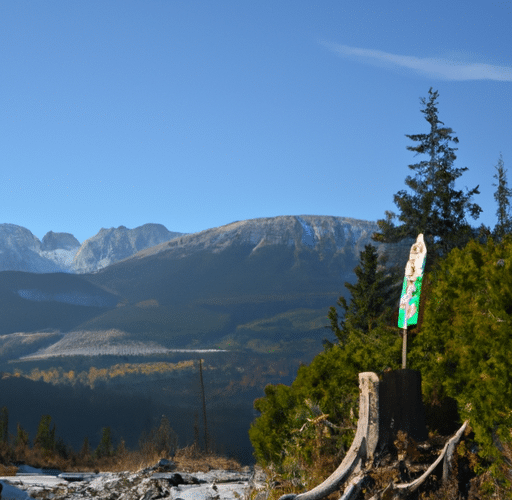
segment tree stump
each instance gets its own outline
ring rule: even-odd
[[[422,400],[421,385],[421,372],[414,370],[406,369],[387,372],[383,374],[383,379],[379,385],[379,445],[381,449],[392,446],[397,437],[398,431],[406,432],[409,437],[419,442],[425,441],[428,437],[426,425],[425,412]]]

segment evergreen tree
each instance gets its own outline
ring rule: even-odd
[[[497,189],[494,194],[494,198],[498,204],[498,208],[496,213],[498,220],[494,230],[493,234],[498,240],[502,239],[504,235],[510,232],[512,228],[512,222],[509,214],[510,202],[509,200],[512,195],[512,190],[508,186],[506,175],[507,170],[504,167],[503,159],[501,153],[498,163],[495,167],[497,171],[493,177],[498,180],[498,184],[493,184]]]
[[[27,431],[23,429],[21,425],[17,422],[17,434],[15,440],[15,447],[18,448],[24,448],[29,446],[29,435]]]
[[[79,454],[80,458],[85,459],[89,457],[90,457],[90,449],[89,440],[87,436],[84,439],[82,446],[82,447]]]
[[[8,411],[7,407],[4,406],[1,410],[0,417],[0,442],[5,443],[9,442],[8,441]]]
[[[340,320],[337,310],[334,306],[330,307],[328,315],[331,324],[328,326],[335,334],[340,343],[344,344],[350,331],[357,330],[363,333],[367,333],[381,323],[389,316],[390,308],[399,296],[399,291],[393,294],[393,285],[397,283],[396,277],[386,271],[383,267],[385,260],[379,257],[376,248],[369,243],[360,254],[360,263],[354,270],[358,280],[355,285],[345,281],[345,286],[351,294],[351,298],[349,304],[343,296],[339,297],[337,304],[344,309],[344,318]],[[328,347],[332,347],[332,343],[325,341]]]
[[[51,452],[55,450],[55,424],[51,426],[51,415],[42,415],[38,428],[36,436],[34,443],[35,446],[46,452]]]
[[[418,144],[411,146],[407,146],[407,150],[427,156],[425,160],[408,166],[416,175],[406,177],[405,182],[412,192],[401,190],[394,197],[394,202],[401,212],[397,215],[386,210],[386,219],[377,221],[381,232],[373,234],[374,240],[384,242],[397,242],[409,237],[415,239],[419,233],[423,233],[430,256],[446,255],[453,247],[461,247],[473,237],[473,231],[465,219],[468,214],[476,220],[481,212],[481,207],[471,201],[475,194],[479,194],[478,187],[466,192],[455,189],[455,182],[468,168],[454,168],[456,149],[449,144],[459,142],[452,129],[445,126],[438,118],[437,99],[438,93],[430,88],[428,103],[423,97],[420,101],[425,108],[421,110],[430,126],[429,133],[410,135],[405,136]],[[396,218],[403,224],[396,226],[394,222]]]
[[[359,393],[358,373],[368,371],[382,372],[386,367],[399,368],[401,364],[401,341],[395,327],[379,325],[363,336],[356,330],[350,331],[344,344],[337,344],[317,355],[310,364],[300,366],[296,377],[291,386],[270,384],[265,387],[265,397],[255,400],[254,407],[261,415],[252,423],[249,434],[258,463],[264,466],[274,464],[277,470],[286,474],[294,474],[306,464],[327,460],[335,461],[341,459],[340,454],[347,450],[352,441],[356,424]],[[311,424],[320,414],[325,417],[321,424],[322,435],[326,432],[331,435],[322,440],[319,447],[317,430]]]
[[[286,444],[290,439],[293,426],[293,411],[297,404],[296,396],[294,396],[290,387],[282,384],[274,385],[268,384],[264,389],[265,397],[256,399],[254,403],[254,408],[262,414],[251,426],[249,432],[249,436],[259,463],[264,466],[281,463],[284,457],[284,449]]]
[[[55,452],[61,457],[65,459],[68,459],[70,455],[73,451],[72,448],[67,446],[63,439],[64,438],[58,437],[55,441]]]
[[[95,454],[96,458],[109,457],[113,455],[114,448],[113,447],[110,427],[106,427],[102,429],[102,437],[100,442],[96,450],[95,449]]]
[[[165,454],[167,456],[173,455],[177,447],[177,436],[171,427],[169,421],[165,415],[162,415],[161,421],[159,427],[155,429],[151,432],[151,439],[155,446],[156,451],[161,454]]]
[[[432,280],[431,289],[423,318],[422,328],[414,339],[410,355],[411,367],[421,370],[426,399],[438,403],[446,396],[456,399],[462,419],[469,419],[477,441],[480,455],[490,461],[492,473],[496,473],[499,467],[494,467],[504,459],[508,460],[504,447],[512,448],[512,380],[510,376],[512,369],[512,329],[512,238],[506,236],[499,245],[490,239],[485,245],[472,240],[462,249],[455,249],[450,254],[430,276]]]

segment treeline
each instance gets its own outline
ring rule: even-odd
[[[125,470],[141,464],[154,464],[159,458],[168,458],[174,456],[178,448],[178,437],[170,425],[168,418],[164,414],[158,425],[152,428],[149,432],[143,431],[140,436],[137,449],[131,451],[126,448],[124,439],[120,438],[117,443],[113,441],[112,430],[109,426],[102,429],[101,438],[96,448],[92,448],[88,436],[84,437],[81,449],[77,451],[56,434],[56,426],[50,415],[42,415],[35,436],[31,442],[28,432],[17,422],[15,435],[8,432],[9,424],[9,415],[8,408],[4,406],[0,411],[0,464],[5,467],[17,463],[26,463],[34,467],[57,468],[61,470],[92,470],[102,468]],[[197,441],[193,446],[198,449]]]
[[[429,89],[429,100],[421,99],[423,113],[430,127],[429,133],[406,136],[415,143],[406,149],[427,158],[408,167],[415,173],[404,180],[410,191],[402,190],[393,197],[400,213],[386,212],[386,218],[378,221],[380,231],[372,236],[377,242],[396,242],[414,239],[423,232],[427,247],[427,265],[424,277],[418,325],[409,328],[408,367],[422,372],[424,398],[430,435],[451,433],[467,418],[473,432],[459,447],[457,455],[474,474],[474,489],[481,498],[512,498],[510,467],[512,461],[512,288],[512,227],[509,209],[512,192],[508,187],[502,156],[496,167],[497,224],[494,228],[469,226],[467,217],[477,219],[482,209],[473,201],[479,187],[464,191],[456,188],[455,182],[468,168],[454,168],[457,136],[438,119],[437,93]],[[404,269],[386,269],[374,246],[367,245],[355,270],[357,283],[344,283],[351,295],[349,302],[342,297],[328,312],[328,329],[334,337],[324,340],[325,349],[307,366],[300,367],[292,385],[267,385],[264,397],[256,400],[254,405],[261,415],[253,422],[249,434],[259,464],[300,488],[315,486],[339,465],[352,441],[357,422],[358,402],[358,374],[365,371],[382,372],[401,367],[401,336],[397,324],[400,290]],[[453,491],[432,493],[431,498],[460,498],[460,492],[452,484]]]

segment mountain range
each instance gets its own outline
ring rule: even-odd
[[[162,224],[148,224],[132,229],[121,226],[117,228],[102,229],[94,236],[88,239],[81,244],[72,234],[49,231],[41,241],[27,229],[13,224],[0,224],[0,270],[11,270],[41,273],[59,272],[80,273],[93,272],[134,254],[141,250],[169,240],[184,233],[169,232]]]
[[[340,217],[312,216],[281,216],[241,221],[197,233],[177,236],[160,225],[147,224],[132,230],[121,228],[101,231],[82,245],[73,258],[74,269],[93,269],[93,273],[31,273],[7,270],[0,274],[1,313],[0,334],[58,331],[67,337],[61,341],[70,349],[72,337],[83,346],[86,338],[98,351],[97,332],[102,332],[116,345],[122,345],[131,352],[134,344],[160,350],[201,346],[205,348],[240,345],[250,338],[277,330],[291,334],[318,329],[320,318],[344,291],[343,282],[355,280],[353,269],[357,265],[360,253],[378,228],[376,223]],[[74,250],[72,235],[50,233],[40,242],[26,229],[4,224],[3,231],[12,237],[1,240],[10,251],[3,253],[16,257],[4,261],[17,265],[27,253],[35,263],[41,262],[41,253]],[[407,256],[407,245],[378,245],[379,252],[388,254],[391,265]],[[168,241],[152,246],[148,245],[170,236]],[[150,247],[133,254],[133,248]],[[256,326],[255,322],[266,322],[267,327]],[[294,320],[284,318],[291,314]]]
[[[73,258],[75,272],[25,272],[10,269],[0,273],[0,370],[59,384],[98,384],[130,395],[139,394],[169,408],[190,434],[197,403],[189,389],[196,376],[198,358],[204,358],[205,384],[211,412],[216,407],[217,438],[222,441],[237,426],[240,433],[233,442],[249,450],[246,432],[254,415],[252,405],[267,383],[291,383],[300,363],[309,363],[323,348],[323,338],[333,339],[326,313],[340,295],[349,296],[343,283],[355,281],[354,267],[359,263],[359,254],[378,228],[375,222],[340,217],[301,215],[244,220],[192,234],[171,233],[161,226],[148,224],[135,229],[103,230],[82,245]],[[71,235],[51,234],[39,241],[26,229],[4,225],[18,236],[6,242],[19,253],[11,261],[18,264],[29,250],[41,259],[41,252],[68,251],[77,247]],[[411,242],[391,245],[376,244],[379,253],[388,255],[389,263],[405,267]],[[226,418],[236,413],[237,423]],[[147,245],[144,249],[134,252],[138,245]],[[160,237],[168,240],[154,244]]]

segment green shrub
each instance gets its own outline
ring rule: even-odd
[[[279,385],[268,385],[265,389],[265,397],[256,400],[254,405],[261,415],[252,423],[249,435],[258,461],[262,466],[274,465],[281,473],[291,475],[296,473],[297,464],[301,467],[313,466],[327,458],[340,462],[353,439],[357,421],[359,390],[358,373],[366,371],[381,371],[388,367],[399,368],[401,359],[401,340],[394,328],[381,326],[364,334],[359,331],[351,331],[344,346],[337,344],[316,356],[310,365],[304,365],[299,368],[297,376],[291,386]]]
[[[485,245],[472,241],[462,250],[454,249],[435,271],[430,273],[431,291],[425,310],[422,327],[414,341],[410,356],[412,368],[421,370],[427,399],[441,399],[446,396],[455,398],[461,418],[470,420],[481,455],[495,471],[502,458],[502,448],[512,441],[512,380],[511,375],[512,363],[512,240],[509,236],[499,245],[490,240]]]

